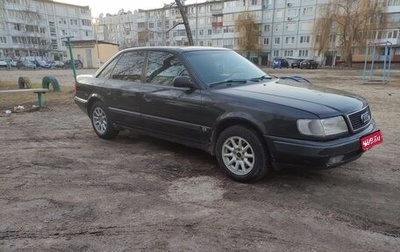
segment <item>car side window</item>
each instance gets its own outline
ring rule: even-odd
[[[170,53],[166,52],[162,52],[150,51],[148,55],[148,64],[146,72],[146,83],[159,84],[163,85],[172,86],[173,85],[173,81],[176,76],[180,76],[189,75],[186,69],[176,56]]]
[[[97,77],[100,78],[107,79],[111,79],[112,73],[116,63],[120,57],[117,57],[104,68]]]
[[[119,59],[114,68],[110,77],[112,79],[140,82],[141,80],[143,65],[144,65],[145,53],[142,51],[130,51],[123,54]]]

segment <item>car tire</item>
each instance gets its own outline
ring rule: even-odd
[[[265,177],[269,170],[269,160],[265,145],[258,133],[246,127],[237,125],[238,126],[231,126],[220,133],[216,143],[216,154],[219,165],[228,176],[239,182],[253,182]]]
[[[90,112],[90,117],[94,131],[100,138],[107,139],[112,139],[116,137],[118,135],[119,131],[114,128],[113,123],[106,107],[102,102],[98,101],[95,101],[91,107]]]

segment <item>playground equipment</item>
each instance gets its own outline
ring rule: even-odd
[[[391,61],[392,57],[391,54],[393,50],[392,49],[392,43],[388,41],[384,42],[374,43],[369,42],[367,45],[366,49],[364,67],[363,74],[362,78],[363,84],[370,83],[378,83],[387,84],[387,83],[390,79]],[[382,76],[379,77],[374,79],[374,67],[376,51],[377,47],[382,47],[384,44],[385,52],[383,61]],[[370,48],[373,47],[371,57],[370,67],[368,70],[368,58],[370,55]]]

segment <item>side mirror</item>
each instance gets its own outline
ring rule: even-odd
[[[174,78],[173,82],[173,86],[176,87],[184,88],[195,89],[195,86],[192,81],[190,77],[186,76],[178,76]]]

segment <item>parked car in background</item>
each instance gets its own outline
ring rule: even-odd
[[[12,67],[16,67],[17,61],[10,58],[9,58],[5,60],[9,61]]]
[[[75,64],[75,68],[83,68],[83,62],[81,60],[77,59],[78,60],[74,60]],[[71,68],[71,60],[66,60],[68,61],[64,62],[64,64],[63,68]]]
[[[6,68],[7,66],[7,62],[5,58],[0,58],[0,67],[2,67]]]
[[[272,67],[273,69],[278,68],[289,68],[289,63],[287,59],[283,58],[275,58],[272,63]]]
[[[19,69],[37,69],[36,65],[30,61],[28,60],[21,60],[17,62],[16,67]]]
[[[295,59],[291,64],[291,68],[300,68],[300,63],[305,60],[303,59]]]
[[[249,182],[263,178],[271,169],[289,166],[297,166],[311,168],[330,168],[358,159],[365,151],[382,142],[382,137],[372,117],[370,108],[366,100],[358,96],[335,90],[330,90],[305,83],[298,83],[299,76],[275,78],[268,75],[258,67],[235,51],[224,48],[200,47],[137,47],[120,51],[106,63],[93,75],[79,75],[76,79],[74,101],[89,117],[94,131],[100,138],[109,139],[115,138],[121,130],[128,129],[204,150],[216,156],[219,165],[229,176],[238,181]]]
[[[51,65],[47,62],[43,60],[35,60],[31,62],[35,64],[37,68],[43,68],[47,69],[51,68]]]
[[[52,61],[54,62],[50,62],[52,68],[62,68],[64,67],[64,63],[61,61]]]
[[[319,67],[319,63],[316,61],[312,59],[305,59],[307,60],[303,60],[300,64],[300,68],[303,69],[317,69]]]

